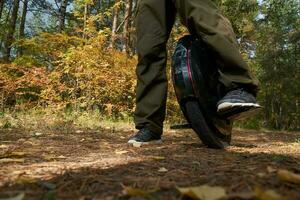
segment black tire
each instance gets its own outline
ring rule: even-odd
[[[199,103],[195,100],[188,100],[182,105],[184,109],[184,113],[193,130],[194,130],[200,139],[204,144],[210,148],[221,149],[225,148],[225,147],[229,146],[231,138],[231,134],[230,136],[226,136],[222,135],[208,118],[200,107]]]

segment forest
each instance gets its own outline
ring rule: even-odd
[[[230,146],[221,150],[211,149],[202,144],[191,129],[171,129],[172,125],[181,125],[186,123],[177,102],[170,75],[171,57],[178,39],[189,33],[177,17],[167,45],[168,57],[167,66],[169,85],[165,125],[162,144],[127,145],[128,137],[136,131],[133,124],[133,113],[135,109],[136,67],[138,59],[136,47],[136,18],[141,0],[0,0],[0,200],[42,199],[47,200],[59,199],[102,200],[135,200],[139,199],[154,200],[294,200],[300,200],[300,137],[300,0],[212,0],[232,23],[242,55],[260,82],[260,89],[256,100],[264,107],[259,114],[246,120],[235,122]]]
[[[48,113],[71,113],[97,113],[101,118],[123,119],[130,120],[134,108],[135,68],[137,61],[135,41],[135,20],[138,4],[137,0],[49,0],[45,1],[31,0],[1,0],[0,8],[1,42],[0,88],[1,94],[1,99],[0,103],[2,116],[6,113],[15,113],[36,110]],[[284,130],[299,130],[299,118],[300,114],[299,105],[299,56],[300,22],[299,15],[300,5],[298,0],[214,0],[232,23],[239,43],[241,52],[260,81],[259,102],[264,106],[264,110],[259,117],[243,123],[245,127],[253,128],[257,127]],[[171,81],[170,85],[167,118],[170,123],[182,121],[182,116],[176,102]],[[187,32],[178,20],[173,29],[168,45],[169,56],[172,55],[176,41]],[[4,121],[2,126],[11,126]]]

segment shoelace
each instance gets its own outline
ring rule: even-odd
[[[238,88],[240,89],[233,90],[227,93],[227,95],[242,95],[246,93],[248,93],[242,88]]]

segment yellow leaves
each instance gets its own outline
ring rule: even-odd
[[[202,185],[202,186],[193,187],[177,188],[183,196],[185,196],[190,198],[194,200],[212,200],[227,199],[227,198],[231,199],[235,197],[239,199],[253,199],[255,196],[255,199],[262,200],[283,200],[286,198],[284,198],[279,194],[276,191],[268,189],[269,190],[265,190],[259,187],[256,187],[253,192],[249,193],[243,193],[231,194],[227,195],[225,189],[222,187],[214,187],[206,185]]]
[[[149,157],[155,160],[159,160],[157,161],[161,160],[163,160],[167,159],[163,156],[151,156]]]
[[[17,177],[14,181],[15,183],[20,184],[29,184],[37,182],[36,181],[36,179],[29,177],[25,176],[27,177],[23,176],[21,176]]]
[[[254,29],[254,28],[253,24],[248,24],[243,27],[243,32],[246,33],[252,32]]]
[[[168,172],[169,170],[164,167],[160,167],[162,168],[159,168],[158,172]]]
[[[0,158],[16,157],[23,157],[27,154],[24,152],[13,152],[0,156]]]
[[[256,199],[263,200],[283,200],[283,197],[279,194],[276,192],[272,190],[262,190],[261,188],[257,187],[256,187],[254,192],[256,197],[258,198]]]
[[[8,153],[7,153],[3,155],[0,156],[0,163],[5,163],[14,162],[21,163],[25,162],[25,159],[23,158],[26,154],[23,152],[10,152]]]
[[[45,105],[50,106],[55,109],[60,109],[67,105],[72,108],[99,108],[100,112],[118,117],[127,118],[132,112],[134,104],[134,92],[136,83],[136,79],[134,71],[137,61],[137,57],[128,58],[126,54],[116,50],[107,50],[106,45],[109,34],[109,28],[105,28],[100,31],[87,30],[89,37],[84,40],[79,36],[72,36],[62,33],[42,33],[27,41],[35,53],[41,57],[51,60],[50,71],[45,70],[46,66],[38,67],[30,67],[26,68],[22,66],[10,65],[0,65],[0,84],[3,85],[5,95],[8,99],[9,94],[16,95],[16,102],[24,102],[24,97],[29,95],[30,107],[38,105]],[[20,63],[35,63],[28,59],[23,59],[19,58]],[[15,74],[22,74],[22,76],[14,77],[9,75],[11,71]],[[26,109],[27,104],[22,103]]]
[[[46,154],[48,155],[44,155],[43,158],[45,160],[50,161],[54,161],[66,159],[68,157],[66,157],[62,155],[58,156],[56,155]]]
[[[151,195],[157,191],[158,190],[150,190],[148,191],[141,189],[130,187],[123,186],[123,193],[126,195],[134,197],[136,196],[140,196],[148,199],[153,199],[150,197],[154,197]]]
[[[286,199],[276,192],[272,190],[265,190],[259,187],[256,187],[253,192],[246,193],[226,194],[225,188],[217,186],[201,185],[202,186],[188,187],[177,187],[177,190],[181,193],[182,197],[181,200],[186,198],[194,200],[210,200],[233,199],[247,199],[268,200],[282,200]],[[143,197],[147,199],[152,199],[154,193],[159,190],[146,190],[135,188],[123,186],[123,193],[132,197],[137,196]],[[161,168],[159,172],[166,172],[166,169]]]
[[[226,193],[224,188],[220,187],[212,187],[207,185],[203,185],[201,186],[195,187],[177,188],[181,194],[190,198],[194,200],[217,200],[226,196]]]
[[[113,105],[109,103],[104,105],[107,107],[105,109],[108,115],[111,116],[112,114]]]
[[[290,183],[299,184],[300,186],[300,175],[298,174],[296,174],[287,170],[278,170],[277,174],[279,179],[283,181],[290,182]]]
[[[2,158],[1,160],[0,158],[0,163],[9,163],[13,162],[17,163],[21,163],[25,162],[25,159],[21,158]]]
[[[128,151],[124,150],[119,151],[121,150],[117,151],[119,150],[115,151],[116,154],[120,155],[128,153]]]

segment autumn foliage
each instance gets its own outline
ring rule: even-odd
[[[81,38],[73,36],[68,36],[64,34],[49,34],[45,33],[23,42],[23,46],[28,50],[33,50],[37,52],[30,57],[26,56],[17,58],[14,64],[4,64],[0,65],[2,98],[1,104],[2,108],[10,106],[22,107],[22,109],[36,107],[51,107],[57,109],[80,109],[84,110],[97,109],[106,114],[120,117],[125,116],[132,112],[134,103],[135,71],[136,60],[134,56],[130,58],[125,54],[114,49],[108,49],[106,46],[106,37],[100,34],[85,40]],[[45,67],[50,62],[52,65]]]

